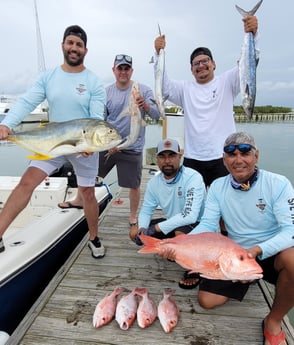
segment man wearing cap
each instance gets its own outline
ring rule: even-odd
[[[222,146],[225,139],[230,133],[236,131],[233,113],[233,101],[240,91],[239,74],[238,65],[231,69],[217,76],[214,75],[216,65],[211,52],[207,47],[198,47],[192,53],[190,57],[191,72],[195,80],[191,81],[178,81],[169,79],[165,69],[163,81],[163,93],[171,101],[184,109],[184,119],[185,145],[183,165],[190,167],[200,172],[207,187],[213,180],[228,173],[223,164],[222,155]],[[257,19],[254,15],[243,18],[245,32],[253,32],[255,35],[257,31]],[[157,65],[159,50],[165,48],[165,34],[156,38],[154,43],[156,52],[155,59],[155,70]],[[257,35],[254,36],[256,41]]]
[[[107,175],[112,168],[116,166],[118,177],[118,183],[120,187],[129,188],[130,211],[129,220],[130,227],[137,227],[137,215],[140,199],[140,188],[142,168],[143,150],[145,139],[145,126],[142,126],[139,136],[135,143],[120,151],[115,148],[107,152],[101,152],[99,156],[99,176],[103,178]],[[112,69],[116,81],[106,88],[107,98],[105,120],[116,128],[124,139],[130,134],[130,128],[131,116],[126,116],[130,98],[133,82],[131,79],[133,72],[133,62],[131,56],[123,54],[116,55]],[[154,119],[159,119],[160,115],[159,111],[156,105],[150,100],[154,98],[151,88],[143,84],[138,83],[140,96],[135,100],[141,111],[142,119],[145,119],[147,114]]]
[[[180,152],[180,147],[177,141],[169,138],[159,142],[157,146],[157,163],[161,172],[150,179],[147,185],[142,206],[139,213],[138,222],[139,232],[153,237],[162,238],[174,237],[176,235],[189,232],[197,225],[203,211],[206,192],[202,176],[196,171],[181,165],[182,154]],[[189,279],[185,276],[179,284],[181,288],[194,288],[199,282],[199,278],[191,275]],[[165,218],[155,219],[151,220],[154,212],[159,205],[161,207]],[[131,230],[130,235],[131,239],[138,245],[142,245],[136,231]]]
[[[263,279],[277,286],[274,301],[271,309],[263,323],[263,329],[265,340],[264,344],[285,344],[285,335],[281,328],[283,318],[294,305],[294,191],[290,182],[286,177],[257,168],[259,152],[252,136],[245,132],[238,132],[230,135],[224,143],[223,152],[224,163],[230,175],[216,179],[209,188],[204,212],[200,224],[189,233],[192,234],[210,231],[219,232],[219,218],[223,218],[229,237],[246,249],[249,256],[255,258],[263,270]],[[203,308],[212,308],[224,304],[231,298],[241,301],[247,292],[250,282],[238,282],[203,279],[202,279],[199,286],[198,301]],[[172,260],[173,256],[170,252],[167,256]]]
[[[53,69],[41,73],[37,80],[32,86],[16,103],[9,111],[0,125],[0,140],[5,140],[15,126],[21,122],[24,117],[35,109],[37,105],[47,99],[49,106],[49,121],[58,122],[84,118],[90,118],[103,119],[106,96],[102,83],[96,75],[84,66],[84,59],[87,53],[87,36],[84,30],[78,25],[73,25],[65,29],[61,46],[64,58],[63,64]],[[0,214],[0,252],[5,251],[2,236],[8,227],[16,217],[26,206],[35,188],[48,176],[59,169],[68,161],[72,164],[77,177],[78,189],[83,205],[89,231],[89,240],[88,245],[94,258],[100,258],[104,256],[105,250],[97,235],[98,221],[98,209],[94,191],[95,182],[98,168],[98,153],[90,154],[85,152],[78,155],[74,154],[60,157],[45,161],[31,161],[28,168],[22,177],[20,182],[11,194]]]

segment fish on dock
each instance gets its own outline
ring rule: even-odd
[[[112,320],[114,319],[117,305],[117,299],[118,295],[122,293],[124,290],[124,288],[115,288],[112,292],[104,297],[97,305],[94,312],[93,317],[93,325],[96,329],[97,328],[101,327],[107,324]]]
[[[124,296],[118,301],[116,309],[115,318],[119,326],[122,330],[128,330],[134,322],[136,318],[138,303],[136,296],[135,287],[130,294]]]
[[[142,253],[156,253],[162,256],[167,254],[171,257],[181,266],[192,273],[199,273],[202,277],[210,279],[231,280],[246,280],[250,281],[262,278],[262,269],[255,259],[249,257],[247,251],[231,239],[218,233],[212,232],[205,232],[198,234],[184,235],[179,235],[173,238],[160,240],[143,234],[139,236],[144,246],[137,252]]]
[[[245,34],[241,50],[241,54],[239,62],[239,69],[240,89],[243,109],[248,118],[251,119],[253,115],[254,108],[256,95],[256,69],[258,62],[258,58],[256,55],[254,36],[252,32],[247,32]],[[251,16],[255,14],[258,9],[263,1],[264,0],[260,0],[254,7],[251,11],[246,11],[236,5],[236,8],[243,17]]]
[[[12,142],[26,149],[35,153],[35,155],[27,156],[30,160],[45,160],[64,155],[85,152],[90,153],[104,151],[119,145],[122,141],[121,136],[114,127],[105,121],[91,118],[83,118],[62,122],[51,122],[44,126],[25,131],[19,131],[9,135],[7,140]]]
[[[171,296],[174,294],[175,290],[170,289],[166,288],[163,292],[163,299],[159,302],[158,307],[158,317],[161,325],[165,333],[170,333],[176,326],[178,322],[180,311],[177,305],[175,299]]]
[[[137,322],[139,326],[139,327],[144,328],[148,327],[153,323],[157,316],[157,307],[155,302],[149,295],[147,288],[137,288],[139,287],[135,288],[135,293],[140,296],[141,296],[141,301],[140,299],[137,311]]]

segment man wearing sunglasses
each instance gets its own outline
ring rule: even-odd
[[[219,218],[223,218],[229,237],[246,249],[247,249],[248,255],[256,259],[263,269],[263,279],[277,286],[273,306],[263,322],[263,328],[265,340],[265,344],[286,344],[284,341],[285,335],[281,328],[282,319],[294,305],[294,191],[290,182],[286,177],[257,168],[259,153],[253,138],[245,132],[237,132],[229,136],[224,143],[223,152],[224,163],[229,172],[227,176],[216,179],[209,188],[204,213],[198,226],[192,230],[189,234],[211,231],[219,232]],[[239,282],[212,280],[202,278],[199,285],[198,301],[203,308],[212,308],[224,304],[231,298],[241,301],[245,295],[251,282]],[[172,259],[171,253],[167,256]]]
[[[222,146],[225,139],[228,135],[236,130],[233,114],[233,101],[240,91],[239,74],[238,65],[231,69],[215,77],[216,63],[210,50],[205,47],[198,47],[191,53],[190,60],[190,66],[192,74],[195,80],[191,81],[181,81],[169,79],[165,69],[163,81],[163,94],[171,101],[184,109],[184,128],[185,134],[184,165],[194,169],[202,174],[206,186],[209,186],[215,178],[226,175],[228,172],[223,164],[222,155]],[[258,25],[256,16],[249,16],[243,19],[245,32],[253,32],[255,35],[255,44]],[[157,65],[159,50],[165,48],[165,35],[161,35],[155,39],[154,43],[156,52],[155,59],[155,70]]]
[[[142,126],[138,138],[135,143],[120,151],[115,148],[109,151],[109,156],[104,152],[100,153],[99,158],[99,176],[103,178],[107,175],[112,168],[116,165],[118,176],[118,183],[120,187],[129,188],[130,211],[129,220],[130,227],[137,227],[137,215],[140,199],[140,188],[142,167],[143,149],[145,141],[145,126]],[[106,88],[107,98],[105,120],[116,128],[124,139],[130,134],[130,128],[131,116],[127,116],[126,110],[128,109],[133,82],[131,78],[133,74],[133,62],[131,56],[124,54],[119,54],[115,57],[112,69],[115,78],[115,82]],[[146,85],[139,83],[139,95],[136,102],[141,111],[143,121],[147,115],[154,119],[159,119],[160,115],[158,108],[150,99],[154,99],[153,91]]]

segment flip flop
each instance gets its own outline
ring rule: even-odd
[[[188,271],[185,271],[183,276],[181,280],[183,281],[183,280],[187,282],[185,283],[184,283],[180,281],[178,284],[180,288],[185,289],[192,289],[196,288],[199,284],[201,279],[198,273],[193,273],[189,274]],[[190,283],[189,281],[190,279]]]
[[[280,345],[286,338],[284,331],[282,329],[281,331],[278,335],[274,335],[269,332],[265,327],[265,324],[263,319],[262,323],[263,339],[263,343],[264,345],[266,340],[272,345]]]
[[[59,208],[64,209],[76,208],[77,209],[83,209],[83,206],[75,205],[74,206],[71,202],[67,201],[68,202],[59,203],[58,206]],[[66,206],[61,205],[61,204],[65,204]]]

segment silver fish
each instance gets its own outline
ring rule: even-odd
[[[253,114],[255,102],[256,94],[256,68],[258,63],[258,59],[256,55],[254,37],[252,32],[245,33],[245,34],[241,51],[241,56],[239,62],[239,67],[240,89],[242,101],[242,105],[246,115],[250,120]],[[236,8],[243,17],[254,15],[264,0],[260,0],[251,11],[246,11],[236,5]]]
[[[123,111],[119,116],[119,117],[126,116],[131,116],[130,125],[130,134],[127,136],[125,141],[119,145],[118,144],[118,149],[124,149],[136,142],[139,136],[141,129],[144,124],[139,106],[137,105],[136,100],[138,98],[139,94],[139,90],[138,83],[133,81],[128,108]]]
[[[44,126],[29,130],[16,132],[8,136],[7,140],[13,142],[26,149],[35,153],[33,156],[28,156],[29,159],[36,160],[47,160],[59,156],[84,152],[95,152],[104,151],[114,147],[120,144],[122,140],[120,135],[115,128],[106,122],[98,119],[83,118],[62,122],[51,122]]]
[[[165,118],[165,109],[164,102],[167,100],[168,96],[163,97],[163,78],[165,67],[165,53],[164,49],[160,49],[157,63],[155,67],[155,100],[152,100],[157,106],[162,118]],[[160,27],[158,24],[159,33],[161,36],[161,32]]]

